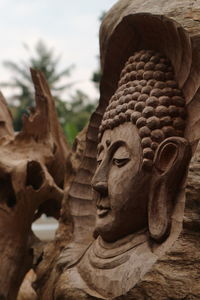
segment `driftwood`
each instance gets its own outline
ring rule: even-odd
[[[33,270],[30,270],[25,277],[19,291],[17,298],[17,300],[37,300],[37,296],[35,292],[32,287],[33,282],[36,280],[36,275]]]
[[[3,96],[0,94],[0,150],[1,154],[0,171],[1,182],[0,201],[0,250],[1,254],[0,265],[0,299],[12,300],[15,299],[24,276],[28,270],[32,268],[33,260],[37,260],[40,255],[40,248],[42,245],[38,239],[34,236],[31,230],[31,225],[43,212],[58,217],[58,213],[64,193],[63,189],[66,172],[66,163],[69,153],[69,148],[66,143],[57,118],[54,102],[43,74],[37,71],[31,70],[32,77],[35,89],[36,99],[36,108],[32,109],[29,116],[24,116],[24,123],[23,128],[20,133],[15,134],[12,126],[12,118]],[[50,213],[50,206],[58,209]]]
[[[104,19],[100,34],[101,62],[103,74],[100,90],[100,104],[96,111],[91,118],[87,133],[86,145],[82,161],[75,177],[70,180],[67,189],[58,231],[54,242],[48,245],[44,251],[43,259],[37,267],[37,279],[34,285],[40,299],[48,300],[61,299],[150,299],[154,300],[181,299],[200,299],[200,281],[199,250],[200,236],[199,209],[198,158],[199,154],[194,158],[190,166],[186,206],[182,232],[180,235],[184,203],[184,178],[189,160],[189,151],[186,143],[180,138],[167,140],[158,138],[156,147],[158,160],[151,161],[155,154],[151,152],[143,151],[147,155],[143,161],[144,168],[150,172],[152,167],[160,171],[165,171],[172,175],[170,185],[165,187],[164,197],[168,197],[167,202],[157,202],[161,213],[155,212],[150,200],[148,230],[154,244],[159,244],[156,258],[150,255],[150,251],[142,248],[141,252],[146,250],[149,254],[142,259],[138,269],[134,269],[134,264],[126,264],[122,274],[128,269],[127,281],[131,282],[126,288],[120,282],[120,273],[113,268],[109,276],[103,271],[110,268],[113,262],[104,265],[92,256],[90,249],[94,246],[105,259],[106,253],[100,253],[100,244],[94,244],[98,234],[107,244],[102,244],[108,249],[110,244],[130,232],[130,217],[127,213],[128,228],[124,225],[126,220],[122,219],[120,230],[111,232],[100,225],[95,231],[95,207],[91,185],[91,181],[96,169],[96,159],[98,139],[97,134],[100,126],[99,140],[104,141],[104,132],[110,128],[117,128],[116,124],[110,122],[112,98],[116,97],[116,102],[121,100],[119,95],[114,95],[117,89],[123,91],[123,85],[129,83],[127,73],[132,71],[129,67],[137,58],[133,56],[134,52],[148,49],[164,53],[173,66],[174,78],[179,89],[181,99],[184,99],[188,115],[185,125],[181,125],[182,131],[186,125],[186,132],[175,133],[185,137],[194,153],[199,137],[199,59],[200,1],[157,1],[121,0],[113,8]],[[105,177],[105,167],[99,167],[93,180],[93,186],[96,191],[104,195],[108,192],[99,179]],[[171,155],[178,147],[182,143],[180,159],[176,161],[176,171],[171,171]],[[97,208],[97,213],[100,217],[107,214],[111,208],[101,203]],[[148,224],[137,221],[131,229],[134,232]],[[172,208],[173,202],[169,195],[170,193],[178,195],[178,206]],[[94,272],[92,267],[88,268],[88,261],[91,256],[92,266],[98,263],[98,274]],[[124,126],[125,119],[122,112],[117,125]],[[150,52],[135,53],[139,58],[143,55],[154,55]],[[110,140],[105,138],[104,149],[109,146]],[[100,166],[104,166],[104,158],[98,157]],[[131,124],[125,130],[124,139],[129,133]],[[131,121],[136,123],[136,115],[131,116]],[[118,187],[119,194],[123,194],[118,183]],[[145,218],[140,208],[139,215]],[[115,163],[121,163],[118,156]],[[146,262],[150,265],[149,269],[145,267]],[[131,38],[133,29],[135,39]],[[170,64],[166,63],[166,68],[170,68]],[[145,122],[143,114],[141,122]],[[130,157],[124,157],[124,162]],[[162,137],[161,131],[157,136]],[[167,145],[170,140],[171,148]],[[121,129],[114,132],[118,134]],[[162,81],[163,77],[156,80]],[[154,97],[160,98],[155,93]],[[152,199],[154,194],[151,189]],[[173,208],[175,213],[171,215]],[[145,183],[146,189],[149,184]],[[110,105],[106,111],[109,101]],[[138,218],[135,214],[134,220]],[[124,154],[123,150],[120,155]]]

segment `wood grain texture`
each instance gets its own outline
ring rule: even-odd
[[[54,102],[43,74],[38,71],[31,70],[32,77],[36,93],[36,105],[35,110],[30,113],[29,117],[25,117],[22,131],[14,135],[11,116],[4,99],[1,94],[0,99],[0,163],[0,236],[0,250],[1,254],[0,273],[0,299],[15,299],[21,283],[26,272],[32,267],[33,259],[36,250],[40,244],[39,240],[34,236],[31,230],[32,222],[36,219],[44,212],[50,211],[48,205],[48,201],[57,206],[61,206],[61,201],[63,197],[63,186],[66,169],[65,165],[69,152],[69,148],[66,143],[57,118]]]
[[[103,280],[96,289],[94,278],[89,278],[92,273],[86,274],[88,270],[84,264],[84,255],[86,259],[86,264],[89,256],[88,245],[93,242],[92,234],[95,221],[94,217],[95,211],[90,185],[91,179],[96,167],[97,134],[103,116],[109,101],[117,89],[120,76],[124,64],[134,51],[150,47],[165,54],[170,60],[173,66],[177,82],[185,97],[189,114],[185,135],[194,150],[199,139],[199,104],[198,91],[200,82],[199,69],[199,25],[200,17],[199,13],[200,1],[159,1],[152,0],[143,2],[139,1],[120,0],[106,16],[101,27],[100,36],[101,63],[103,75],[100,87],[100,103],[96,111],[92,116],[88,129],[85,148],[79,169],[69,190],[69,198],[65,198],[68,206],[67,212],[72,212],[72,227],[73,231],[71,242],[68,238],[66,243],[61,252],[57,251],[56,257],[49,259],[47,249],[46,258],[42,264],[51,262],[49,279],[45,278],[44,268],[39,277],[37,289],[41,299],[49,300],[56,299],[97,299],[101,298],[108,299],[164,299],[198,299],[199,295],[199,257],[197,249],[199,245],[199,209],[199,201],[187,202],[186,216],[183,233],[166,254],[162,256],[154,266],[151,272],[143,276],[141,282],[128,292],[124,290],[124,295],[117,298],[111,294],[105,294]],[[182,210],[184,205],[184,191],[181,195],[180,205],[177,210]],[[177,220],[180,229],[182,222],[181,218],[182,212],[178,211]],[[111,273],[113,281],[119,282],[118,274]],[[195,270],[191,269],[190,265],[194,265],[194,260],[196,264]],[[77,275],[76,265],[78,263],[79,275]],[[108,280],[104,278],[106,287]],[[113,283],[112,291],[116,290]],[[183,185],[178,192],[183,191]],[[195,192],[195,199],[199,198]],[[191,259],[191,252],[195,254]],[[172,220],[176,222],[172,216]],[[189,263],[185,263],[188,259]]]

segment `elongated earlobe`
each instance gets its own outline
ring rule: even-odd
[[[176,137],[171,137],[162,142],[159,146],[155,154],[154,162],[154,166],[152,180],[150,190],[150,196],[148,212],[149,231],[152,238],[159,242],[163,241],[168,235],[170,231],[171,223],[171,216],[174,209],[177,203],[177,197],[178,191],[183,183],[188,167],[191,155],[191,152],[189,144],[184,138]]]

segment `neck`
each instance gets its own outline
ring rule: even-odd
[[[147,228],[144,229],[140,231],[129,235],[115,242],[109,243],[104,241],[100,235],[96,240],[93,245],[93,251],[94,255],[99,257],[100,258],[113,258],[124,253],[125,253],[131,249],[135,248],[140,245],[144,243],[149,241],[149,238]]]

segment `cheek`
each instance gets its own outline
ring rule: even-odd
[[[135,183],[137,175],[139,171],[139,164],[135,162],[130,161],[129,163],[119,169],[117,166],[112,166],[109,173],[108,182],[108,192],[110,200],[111,207],[115,209],[120,209],[124,206],[125,206],[128,200],[133,197]]]

